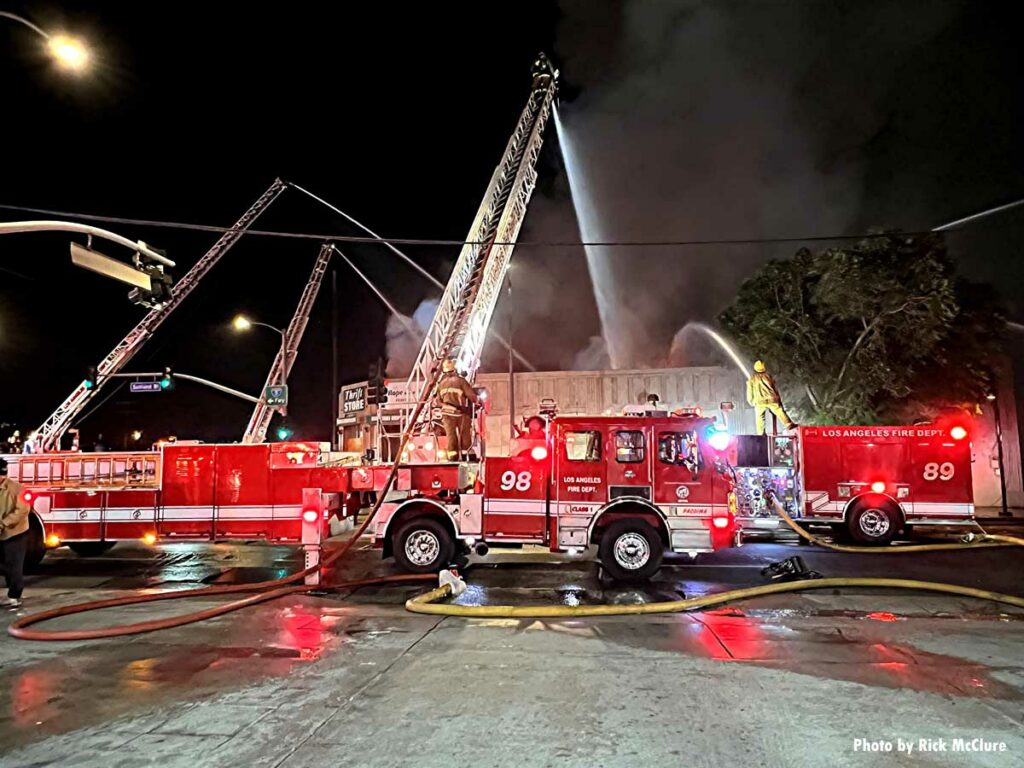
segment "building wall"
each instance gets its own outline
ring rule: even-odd
[[[661,407],[668,409],[699,406],[705,414],[722,416],[721,402],[732,402],[735,409],[727,415],[731,429],[737,433],[754,432],[753,410],[745,402],[745,380],[735,369],[720,367],[692,367],[684,368],[571,372],[515,373],[515,415],[517,424],[521,424],[522,418],[537,413],[540,401],[545,398],[554,398],[560,414],[584,414],[621,413],[625,406],[645,403],[649,394],[658,394]],[[505,455],[508,451],[510,433],[508,373],[481,373],[476,376],[476,386],[487,387],[491,406],[487,419],[487,442],[489,455]]]
[[[1001,491],[999,477],[998,444],[995,423],[995,403],[987,402],[982,405],[982,413],[975,418],[971,436],[974,460],[972,470],[976,507],[1001,507]],[[1024,507],[1024,488],[1022,484],[1022,473],[1020,443],[1013,381],[1009,366],[1005,366],[1001,371],[997,389],[1000,423],[1002,428],[1003,464],[1005,473],[1008,507]]]

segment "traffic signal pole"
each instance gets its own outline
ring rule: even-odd
[[[172,378],[193,382],[252,403],[262,402],[259,398],[201,377],[180,373],[174,373]],[[154,372],[115,373],[99,377],[100,379],[115,378],[127,378],[136,379],[149,377],[162,378],[166,376],[166,371]]]

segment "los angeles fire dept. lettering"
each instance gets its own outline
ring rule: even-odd
[[[598,477],[584,477],[564,476],[562,482],[566,487],[566,491],[570,493],[590,493],[596,490],[598,485],[602,483],[602,478]]]
[[[942,434],[942,430],[934,428],[894,428],[888,427],[882,428],[860,427],[829,427],[816,429],[808,428],[809,435],[833,438],[885,438],[892,437],[931,438]]]

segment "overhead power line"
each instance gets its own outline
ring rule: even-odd
[[[841,241],[853,241],[882,236],[885,232],[862,232],[864,233],[750,238],[724,238],[661,240],[558,241],[520,240],[515,243],[497,242],[493,245],[514,245],[521,248],[589,247],[670,247],[748,245]],[[418,238],[399,238],[343,235],[334,233],[310,233],[269,230],[247,229],[242,235],[348,243],[458,247],[468,244],[483,244],[465,240]],[[230,227],[169,221],[107,216],[0,204],[0,209],[137,226],[207,232],[219,234],[231,231]],[[970,222],[983,214],[976,214],[963,220],[945,225],[940,230],[947,231],[957,225]],[[914,236],[930,234],[938,230],[917,230],[913,231],[898,231],[899,235]],[[997,210],[1014,207],[1019,203],[1012,203]]]

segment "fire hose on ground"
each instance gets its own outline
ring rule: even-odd
[[[959,595],[1024,608],[1024,598],[991,591],[951,584],[907,579],[846,577],[842,578],[805,578],[797,581],[779,582],[680,600],[628,605],[561,606],[460,605],[440,602],[460,593],[465,584],[457,579],[446,578],[439,587],[406,601],[406,609],[415,613],[472,618],[575,618],[645,614],[689,612],[715,606],[779,593],[855,587],[877,589],[889,588]],[[1024,546],[1024,538],[984,533],[980,536],[962,543],[862,547],[833,544],[811,534],[788,515],[778,500],[772,497],[771,501],[781,519],[800,536],[813,544],[837,551],[851,553],[917,553],[935,551],[963,551],[995,547]]]
[[[90,640],[137,634],[176,627],[221,616],[243,608],[292,594],[337,590],[382,584],[433,581],[434,575],[399,575],[313,586],[295,583],[313,571],[327,568],[345,557],[374,519],[398,472],[399,464],[396,460],[370,513],[348,541],[319,564],[279,579],[255,583],[121,597],[76,604],[34,614],[16,620],[7,628],[10,636],[27,640]],[[958,595],[1024,608],[1024,598],[985,590],[951,584],[905,579],[881,578],[820,578],[774,583],[681,600],[629,605],[561,606],[468,606],[440,602],[461,592],[465,583],[449,574],[440,586],[407,601],[404,607],[414,613],[471,618],[570,618],[684,612],[780,593],[850,587],[903,589]],[[106,608],[177,599],[211,596],[254,592],[250,597],[179,616],[99,629],[54,631],[27,629],[33,625],[60,617]],[[773,497],[773,503],[778,514],[796,533],[813,544],[841,552],[881,554],[955,550],[962,551],[991,547],[1024,546],[1023,538],[983,533],[975,542],[873,547],[844,546],[825,541],[798,525]],[[409,426],[402,436],[397,455],[401,456],[435,382],[431,382],[426,395],[418,404]]]

